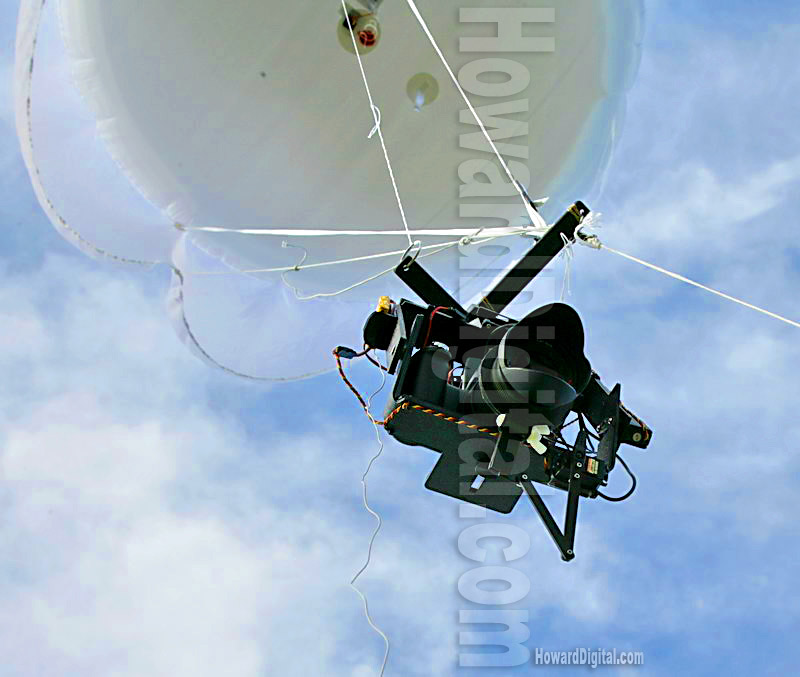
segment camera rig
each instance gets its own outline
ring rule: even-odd
[[[634,487],[624,497],[610,498],[601,492],[616,464],[618,447],[623,444],[645,449],[651,438],[651,430],[620,402],[621,385],[608,389],[583,355],[584,330],[577,312],[564,303],[554,303],[534,311],[518,322],[501,313],[567,244],[586,237],[578,228],[590,210],[577,201],[494,286],[479,303],[466,310],[408,253],[394,271],[428,306],[423,306],[404,299],[395,304],[384,296],[363,327],[366,346],[387,351],[389,373],[397,376],[387,407],[384,426],[402,444],[424,446],[441,454],[425,484],[426,488],[500,513],[509,513],[525,492],[565,560],[572,560],[579,498],[625,499]],[[535,487],[535,482],[567,492],[566,513],[563,528],[558,525]],[[572,443],[567,442],[562,431],[577,421],[579,427]],[[565,423],[570,414],[576,415],[570,424]]]

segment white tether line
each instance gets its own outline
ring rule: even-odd
[[[387,168],[391,181],[409,245],[413,245],[413,241],[404,210],[383,136],[380,123],[380,111],[374,103],[359,51],[354,32],[354,28],[350,19],[345,0],[342,0],[342,7],[344,14],[344,19],[347,24],[350,33],[353,46],[371,109],[375,125],[370,133],[370,138],[376,131],[380,141],[384,156]]]
[[[286,286],[290,288],[294,293],[296,298],[301,301],[306,301],[321,298],[328,298],[338,296],[382,277],[394,271],[397,266],[392,266],[344,288],[333,292],[322,292],[305,296],[301,295],[299,289],[290,284],[283,273],[281,276],[282,280]],[[420,255],[421,258],[434,255],[455,246],[459,242],[443,245],[437,250]]]
[[[345,293],[379,278],[392,272],[396,269],[396,265],[386,269],[342,289],[332,292],[323,292],[305,296],[301,295],[299,290],[288,282],[284,274],[281,275],[282,282],[294,292],[295,296],[298,300],[305,301],[320,298],[334,297]],[[441,245],[431,245],[439,248],[424,254],[420,254],[419,258],[424,258],[435,255],[441,252],[463,243],[464,239]],[[482,244],[504,236],[493,236],[478,240],[470,239],[469,243]]]
[[[390,642],[388,637],[375,623],[370,614],[367,597],[355,584],[368,567],[371,561],[373,547],[378,534],[382,526],[382,518],[369,504],[367,492],[367,478],[373,465],[383,453],[384,445],[381,435],[381,426],[374,426],[379,447],[375,455],[370,459],[364,472],[361,477],[363,506],[375,519],[377,523],[369,541],[366,560],[362,566],[350,581],[350,586],[359,596],[363,603],[365,617],[371,628],[384,639],[385,647],[385,652],[379,675],[383,677],[387,665],[390,648]],[[379,388],[369,396],[367,403],[367,409],[371,406],[372,399],[384,388],[386,381],[386,371],[381,368],[382,379]]]
[[[529,217],[534,224],[547,227],[541,216],[531,205],[527,197],[497,148],[477,113],[455,75],[413,0],[406,0],[409,6],[449,75],[454,84],[477,123],[505,172],[517,191]]]
[[[407,249],[386,252],[342,259],[300,265],[269,268],[223,271],[183,271],[187,275],[204,275],[209,276],[245,273],[253,274],[260,273],[278,273],[302,270],[312,268],[319,268],[363,261],[393,256],[401,256]],[[478,239],[468,236],[451,242],[428,245],[420,247],[420,251],[445,248],[459,244],[481,244],[498,238],[530,233],[530,229],[522,228],[512,230],[500,235],[492,235]],[[471,230],[470,234],[475,235],[478,231]]]
[[[369,236],[408,236],[407,231],[393,230],[323,229],[289,229],[233,228],[210,226],[185,226],[181,224],[175,224],[176,228],[182,231],[193,232],[225,233],[264,236],[301,237]],[[467,228],[414,229],[413,235],[436,236],[467,236],[475,234],[478,228]],[[516,234],[520,232],[520,227],[514,226],[500,226],[481,229],[484,234]],[[530,233],[544,232],[544,228],[531,226],[526,228]]]
[[[596,245],[590,245],[596,248],[605,250],[672,278],[683,282],[715,295],[753,310],[795,327],[800,328],[800,323],[757,306],[740,299],[714,289],[674,272],[669,271],[654,264],[650,263],[631,255],[621,252],[598,242]]]

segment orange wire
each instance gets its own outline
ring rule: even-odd
[[[382,426],[385,425],[385,421],[375,419],[370,412],[366,402],[356,388],[354,387],[345,374],[338,349],[333,351],[333,354],[336,360],[338,371],[343,381],[356,397],[362,406],[367,416],[373,424]],[[366,355],[370,349],[366,349],[364,352],[356,354],[357,357]]]

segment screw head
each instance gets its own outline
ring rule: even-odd
[[[580,475],[579,473],[575,473],[574,476],[575,479],[580,479]]]
[[[634,442],[640,442],[642,439],[642,434],[638,432],[637,432],[633,434],[632,438]]]
[[[521,476],[523,480],[527,481],[528,480],[528,476],[525,474],[524,474]]]

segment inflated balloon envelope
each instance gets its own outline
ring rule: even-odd
[[[575,194],[586,195],[604,166],[619,126],[626,93],[638,60],[640,3],[633,0],[573,0],[554,9],[550,0],[443,0],[417,8],[410,0],[389,0],[342,6],[341,2],[222,2],[207,0],[59,0],[22,0],[18,32],[16,90],[18,128],[25,160],[42,207],[63,236],[94,257],[143,265],[164,263],[174,269],[171,312],[181,336],[206,358],[232,370],[264,378],[290,378],[326,369],[331,342],[355,341],[363,299],[400,291],[390,274],[411,240],[419,241],[421,262],[466,304],[486,280],[460,274],[459,257],[489,240],[506,247],[494,265],[501,268],[530,246],[530,235],[543,229],[506,174],[443,63],[450,65],[515,178],[535,197],[549,195],[556,207]],[[351,26],[357,43],[347,46]]]

